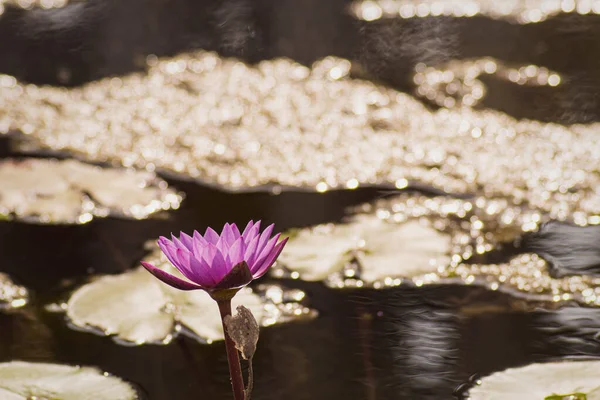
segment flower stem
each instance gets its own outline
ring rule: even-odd
[[[244,385],[240,362],[239,355],[234,342],[230,336],[225,325],[225,316],[231,316],[231,299],[227,300],[221,300],[217,301],[221,316],[223,327],[230,374],[230,378],[235,400],[245,400]]]

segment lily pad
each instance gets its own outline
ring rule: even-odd
[[[179,334],[183,333],[204,343],[209,343],[223,339],[223,329],[217,305],[203,290],[185,292],[174,289],[157,280],[142,267],[119,275],[103,276],[75,291],[63,308],[72,327],[104,335],[111,335],[117,343],[126,345],[155,344],[166,344]],[[243,305],[250,309],[259,322],[263,326],[316,316],[316,312],[303,306],[298,302],[304,298],[304,293],[297,290],[287,290],[275,285],[263,285],[254,290],[247,288],[241,290],[233,299],[232,304],[234,308],[238,305]],[[164,260],[159,259],[158,264],[168,268]]]
[[[537,399],[600,400],[600,360],[588,360],[586,361],[569,361],[533,364],[518,368],[513,368],[498,372],[482,379],[480,383],[469,391],[469,400],[526,400]]]
[[[439,269],[435,275],[431,274],[425,279],[419,278],[419,283],[450,283],[484,286],[492,290],[500,290],[529,300],[556,303],[573,301],[596,306],[600,305],[600,278],[588,275],[553,277],[550,273],[550,267],[544,259],[537,254],[529,252],[517,255],[504,262],[491,264],[467,262],[463,263],[475,254],[481,255],[499,248],[506,243],[513,243],[525,232],[537,229],[539,225],[555,217],[523,205],[516,206],[505,198],[489,198],[483,197],[460,199],[449,196],[429,196],[410,194],[403,194],[354,207],[353,211],[377,216],[388,223],[399,223],[413,219],[426,219],[435,227],[446,232],[450,232],[453,240],[452,262]],[[584,220],[575,219],[570,222],[583,224]]]
[[[26,305],[29,299],[29,294],[27,289],[14,283],[9,276],[3,273],[0,273],[0,309],[4,309],[17,308]]]
[[[158,211],[178,208],[182,196],[167,188],[166,182],[158,179],[154,173],[120,168],[106,168],[85,164],[75,160],[28,159],[24,161],[9,160],[0,162],[0,214],[7,218],[33,223],[58,224],[81,224],[86,223],[97,217],[111,216],[136,219],[143,219]]]
[[[451,261],[452,240],[450,235],[435,229],[427,221],[414,219],[399,223],[389,223],[373,215],[362,215],[356,217],[348,223],[337,225],[327,224],[301,230],[291,237],[284,251],[279,258],[278,266],[272,271],[275,276],[297,278],[309,281],[325,280],[329,285],[344,287],[352,281],[358,286],[367,285],[376,287],[383,282],[390,279],[413,278],[436,272],[439,267],[447,264]]]
[[[418,3],[412,0],[357,0],[351,4],[350,9],[351,13],[355,18],[369,22],[381,19],[398,18],[407,19],[419,17],[451,16],[457,18],[471,18],[475,16],[480,16],[497,20],[504,20],[512,23],[523,24],[538,23],[554,16],[570,12],[565,10],[565,6],[559,1],[550,1],[543,3],[532,1],[482,1],[472,2],[461,0],[446,0],[442,1],[430,0],[420,0]],[[576,10],[574,5],[572,11]],[[592,11],[590,3],[590,12]]]
[[[45,10],[65,7],[69,4],[70,0],[0,0],[0,16],[4,11],[5,7],[14,7],[26,10],[34,9],[41,9]]]
[[[0,363],[0,398],[4,400],[29,400],[33,399],[72,400],[135,400],[139,398],[136,391],[131,385],[116,377],[106,374],[95,368],[42,363],[33,363],[17,361]]]

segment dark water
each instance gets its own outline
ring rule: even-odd
[[[453,390],[476,373],[483,375],[509,367],[567,356],[600,354],[600,344],[594,337],[600,329],[600,310],[536,311],[535,304],[527,304],[506,295],[473,287],[437,287],[339,291],[329,289],[318,283],[286,281],[286,285],[303,289],[309,294],[311,305],[322,313],[317,320],[282,325],[263,329],[255,362],[255,399],[452,399]],[[32,305],[16,312],[0,315],[0,362],[15,359],[94,365],[141,386],[150,399],[231,399],[224,344],[202,345],[183,337],[167,346],[121,347],[108,338],[70,330],[64,322],[63,315],[44,312],[43,305],[61,298],[89,272],[114,273],[134,265],[143,254],[141,247],[145,240],[174,230],[222,224],[226,219],[241,222],[250,218],[263,218],[283,228],[321,222],[341,217],[343,206],[383,195],[374,189],[347,193],[270,195],[262,194],[225,194],[203,189],[186,188],[189,194],[187,203],[168,220],[133,222],[114,220],[98,220],[82,227],[47,227],[5,223],[1,225],[2,266],[22,283],[36,290]]]
[[[478,17],[467,19],[435,18],[369,23],[356,22],[344,13],[345,0],[266,1],[234,0],[211,1],[189,0],[91,0],[59,10],[26,12],[10,10],[0,18],[0,71],[32,82],[74,85],[109,75],[119,75],[138,69],[145,54],[168,55],[194,48],[212,49],[253,61],[286,55],[305,64],[330,54],[363,62],[372,77],[408,91],[415,62],[437,63],[456,58],[493,56],[502,60],[542,65],[562,73],[566,84],[554,89],[522,87],[490,78],[486,82],[490,91],[483,104],[522,117],[565,123],[600,121],[599,84],[600,18],[594,17],[562,16],[524,27]],[[563,357],[600,355],[600,345],[594,336],[600,329],[600,311],[587,309],[543,311],[505,295],[471,287],[335,291],[316,283],[286,282],[288,286],[304,289],[321,316],[314,321],[264,328],[255,359],[255,399],[323,400],[344,399],[452,399],[454,389],[475,374],[484,375],[513,366]],[[260,218],[282,229],[341,219],[345,207],[387,195],[375,189],[319,194],[302,193],[264,194],[229,194],[183,182],[171,182],[188,194],[183,207],[168,218],[145,221],[97,220],[85,226],[38,226],[0,222],[0,268],[34,291],[32,305],[15,313],[0,314],[0,361],[19,359],[94,365],[139,385],[151,400],[231,399],[224,344],[204,345],[182,338],[167,346],[120,347],[110,339],[70,330],[59,315],[45,312],[42,306],[63,296],[89,273],[114,273],[133,267],[143,255],[143,241],[172,231],[189,230]],[[10,153],[0,142],[0,155]]]

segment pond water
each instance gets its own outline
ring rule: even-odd
[[[476,374],[484,375],[510,367],[571,356],[594,356],[600,351],[600,344],[595,337],[600,327],[600,311],[589,309],[585,321],[568,325],[560,311],[536,310],[537,305],[476,287],[440,286],[413,288],[334,290],[317,283],[286,281],[286,286],[300,288],[308,294],[310,306],[320,311],[317,319],[263,328],[255,361],[255,390],[253,399],[321,399],[334,398],[357,399],[448,399]],[[145,240],[171,230],[222,224],[226,221],[243,221],[258,215],[282,228],[322,222],[337,218],[344,207],[383,194],[374,190],[346,193],[261,195],[249,194],[224,194],[179,183],[188,193],[187,202],[167,220],[138,221],[99,220],[80,227],[52,227],[2,223],[3,257],[3,266],[21,283],[36,290],[33,305],[21,310],[1,315],[1,361],[15,359],[93,365],[139,385],[150,399],[226,399],[231,398],[224,344],[201,345],[191,339],[181,338],[166,346],[122,347],[107,338],[72,330],[65,324],[63,314],[47,313],[42,305],[59,301],[89,273],[113,273],[134,265]],[[35,251],[23,247],[26,242],[35,241]],[[552,333],[543,329],[550,326],[558,327]]]
[[[521,25],[479,16],[471,18],[440,17],[385,20],[369,23],[351,18],[346,0],[259,1],[227,0],[217,2],[193,0],[111,1],[86,1],[55,10],[7,10],[0,18],[0,71],[27,82],[71,86],[140,69],[140,59],[151,53],[160,56],[201,48],[253,62],[284,56],[305,64],[330,55],[361,61],[369,71],[369,78],[406,92],[413,91],[412,72],[416,63],[440,64],[450,60],[488,56],[519,65],[536,64],[560,72],[564,84],[557,88],[523,86],[492,77],[484,78],[488,90],[480,106],[499,110],[513,116],[563,124],[597,122],[600,118],[598,60],[600,16],[560,15],[536,24]],[[334,290],[318,282],[284,281],[285,286],[306,291],[309,306],[319,311],[319,318],[262,329],[255,361],[254,399],[280,399],[299,400],[451,399],[460,395],[476,377],[518,366],[555,359],[600,356],[600,310],[584,307],[569,314],[553,305],[530,302],[474,286],[444,285],[419,288],[358,289]],[[30,306],[0,314],[0,362],[14,360],[37,361],[96,366],[137,385],[148,400],[231,399],[224,343],[205,345],[183,337],[166,346],[119,346],[109,338],[69,329],[62,314],[46,312],[46,304],[64,301],[70,292],[92,274],[117,273],[138,265],[146,241],[171,232],[198,230],[257,219],[274,224],[280,230],[342,220],[348,207],[389,196],[393,191],[374,188],[325,192],[233,193],[168,176],[167,182],[187,195],[179,210],[141,221],[101,218],[82,226],[45,226],[0,220],[0,269],[33,292]],[[15,152],[0,137],[0,157],[22,155]],[[508,252],[493,255],[508,259]]]

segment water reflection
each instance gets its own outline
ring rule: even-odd
[[[538,313],[531,323],[539,336],[534,348],[545,356],[552,357],[568,356],[591,357],[597,357],[600,352],[600,310],[591,308],[577,307],[567,307],[554,311]]]
[[[317,283],[289,281],[309,293],[312,307],[320,310],[320,318],[310,321],[271,327],[262,331],[255,359],[255,399],[326,400],[334,398],[353,400],[418,399],[449,399],[454,389],[475,373],[485,375],[507,368],[564,356],[598,354],[600,344],[594,339],[600,327],[600,311],[571,307],[553,311],[529,311],[508,296],[474,287],[430,287],[418,289],[398,288],[379,290],[342,291],[329,289]],[[29,306],[16,313],[0,314],[1,361],[16,359],[92,365],[142,386],[153,400],[192,399],[200,393],[208,399],[230,399],[230,394],[225,353],[221,342],[206,346],[183,337],[166,346],[121,347],[109,339],[70,330],[60,315],[43,313]]]
[[[2,362],[17,359],[25,359],[33,361],[54,359],[55,355],[54,346],[54,334],[48,327],[40,316],[37,311],[27,307],[26,309],[5,313],[0,313],[0,344],[0,359]]]
[[[459,381],[457,375],[459,366],[460,322],[455,306],[445,301],[440,301],[444,296],[438,289],[427,289],[422,291],[406,290],[389,292],[386,297],[392,300],[375,305],[375,317],[370,335],[374,366],[377,383],[377,399],[391,398],[410,399],[434,399],[447,398],[452,389]]]

